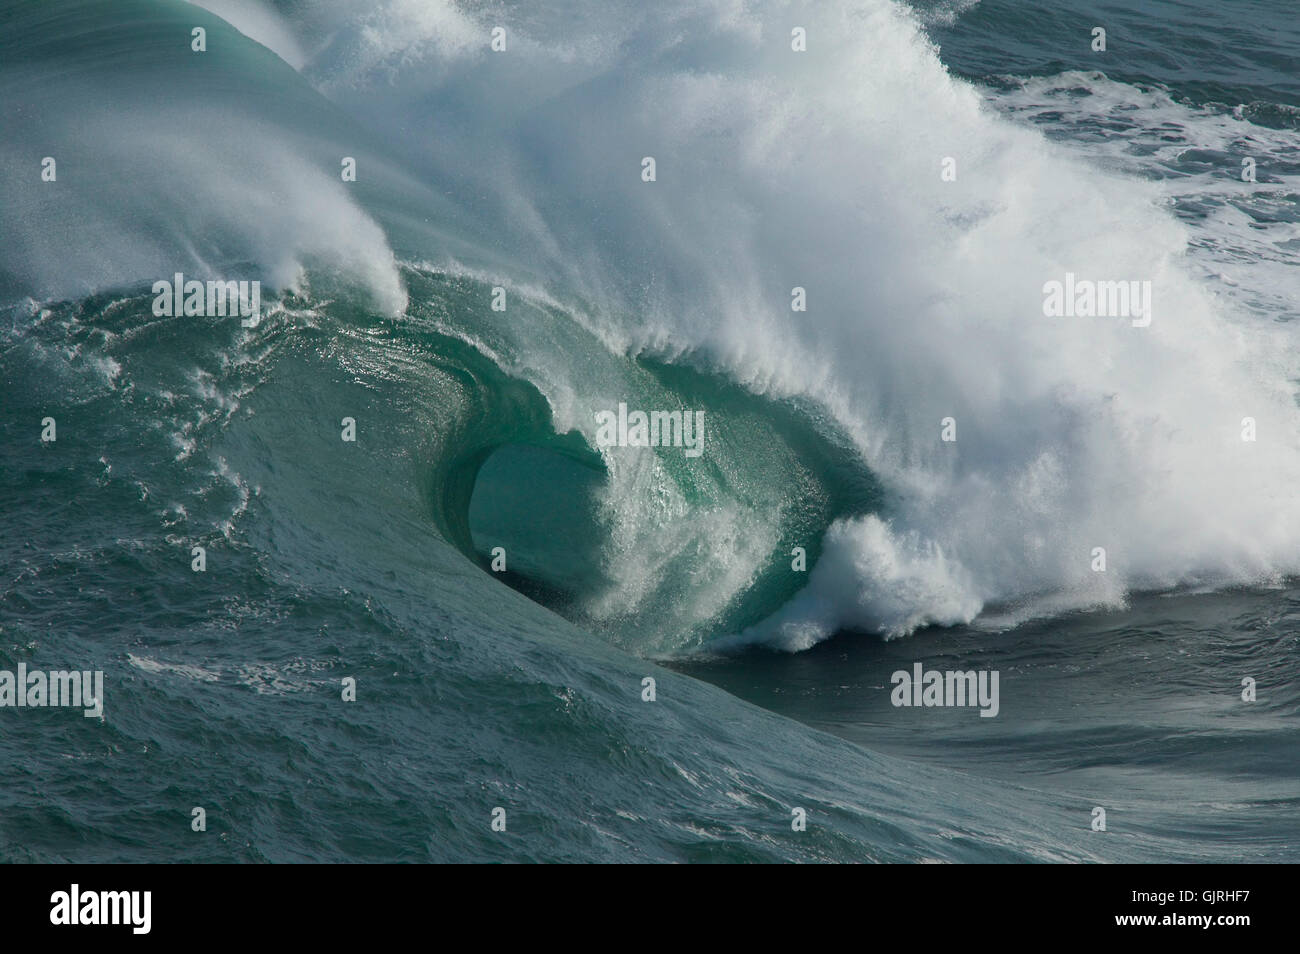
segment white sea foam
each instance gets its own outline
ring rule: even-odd
[[[476,137],[458,127],[435,166],[482,183],[522,264],[562,279],[609,322],[634,330],[633,351],[690,351],[758,391],[814,397],[831,409],[893,495],[885,516],[838,522],[803,594],[746,637],[801,648],[846,625],[900,634],[925,623],[970,620],[988,603],[1037,595],[1060,607],[1118,603],[1130,588],[1251,579],[1300,568],[1299,426],[1288,369],[1295,336],[1225,296],[1187,252],[1194,234],[1167,209],[1168,190],[992,114],[975,88],[950,78],[910,19],[885,2],[717,4],[670,4],[642,14],[631,4],[597,14],[589,28],[557,16],[565,31],[507,15],[520,42],[515,55],[487,51],[488,15],[479,19],[480,46],[458,41],[438,48],[465,61],[454,73],[395,69],[399,95],[439,105],[502,103],[488,118],[494,158],[463,148]],[[1041,286],[1069,271],[1101,280],[1150,280],[1154,297],[1152,324],[1043,318]],[[1238,263],[1236,283],[1263,282],[1259,295],[1286,296],[1289,274]],[[410,51],[409,38],[382,56],[371,47],[352,83]],[[791,313],[788,295],[795,284],[808,288],[808,312]],[[641,156],[657,157],[657,182],[639,181]],[[790,51],[790,29],[807,29],[808,53]],[[956,417],[958,441],[940,442],[940,420]],[[1259,441],[1241,441],[1242,418],[1256,418]],[[941,181],[941,161],[956,158],[957,181]],[[1094,572],[1096,547],[1107,550],[1106,571]]]

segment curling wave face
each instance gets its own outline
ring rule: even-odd
[[[948,74],[908,10],[882,0],[840,3],[566,3],[539,18],[522,6],[371,4],[203,4],[232,23],[169,4],[121,3],[114,21],[96,20],[94,2],[60,5],[70,41],[60,53],[30,41],[51,25],[29,10],[7,34],[0,75],[10,136],[0,148],[0,164],[16,168],[33,149],[58,154],[93,141],[99,163],[79,177],[65,164],[59,201],[29,183],[0,209],[5,234],[19,237],[0,278],[7,299],[69,299],[184,272],[218,277],[241,267],[261,275],[283,303],[248,346],[343,315],[356,327],[336,340],[344,366],[391,361],[394,393],[426,387],[454,412],[429,420],[415,477],[443,536],[476,559],[500,542],[517,553],[518,584],[624,646],[651,653],[758,642],[801,650],[846,627],[900,636],[920,627],[1121,604],[1134,589],[1215,586],[1287,576],[1300,570],[1300,416],[1294,398],[1295,314],[1294,221],[1239,223],[1233,215],[1180,215],[1199,196],[1231,189],[1239,151],[1286,134],[1237,117],[1218,143],[1227,174],[1172,202],[1148,164],[1129,169],[1071,149],[992,110],[973,86]],[[707,438],[698,460],[671,448],[601,447],[596,413],[618,406],[703,412]],[[1043,286],[1066,277],[1151,283],[1151,322],[1043,315]],[[164,112],[151,108],[151,82],[121,65],[145,54],[176,77]],[[1277,237],[1272,260],[1231,264],[1232,293],[1221,293],[1225,257],[1263,232]],[[16,91],[38,53],[47,71],[35,115],[15,112]],[[514,512],[576,513],[565,549]],[[1229,120],[1168,99],[1150,104],[1201,133]],[[1051,100],[1055,87],[1008,86],[1000,111],[1014,114]],[[1297,168],[1273,162],[1263,194],[1293,192]],[[209,31],[204,55],[178,42],[199,15]],[[1072,77],[1094,92],[1128,96],[1103,77]],[[358,159],[357,183],[339,181],[340,157]],[[498,16],[508,25],[503,54],[488,45]],[[793,548],[807,550],[809,572],[791,570]],[[791,310],[792,288],[806,290],[807,311]],[[793,29],[806,30],[807,52],[791,50]],[[644,157],[655,158],[655,181],[642,180]],[[506,311],[490,308],[496,287],[505,289]],[[420,359],[393,360],[395,340]],[[1258,440],[1241,440],[1249,416]]]

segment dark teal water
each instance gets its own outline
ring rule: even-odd
[[[790,549],[803,545],[810,569],[842,557],[830,528],[871,514],[908,524],[910,493],[954,514],[992,488],[977,481],[910,485],[871,454],[909,439],[894,415],[941,389],[916,371],[928,341],[893,330],[913,259],[938,226],[922,219],[862,259],[867,278],[836,305],[849,332],[813,313],[792,340],[744,294],[779,262],[848,245],[786,230],[789,192],[816,206],[815,170],[768,177],[761,162],[714,184],[754,201],[752,218],[671,220],[678,249],[664,250],[651,208],[632,227],[616,215],[624,187],[584,176],[574,156],[656,152],[707,177],[732,127],[708,116],[712,76],[749,69],[752,32],[703,7],[673,8],[618,44],[620,14],[571,3],[512,13],[512,43],[570,50],[553,74],[488,75],[493,61],[457,60],[461,31],[492,18],[404,22],[342,4],[278,5],[266,49],[188,3],[0,4],[4,252],[0,250],[0,668],[103,669],[105,713],[0,708],[0,858],[9,861],[736,861],[1296,861],[1300,842],[1300,590],[1270,541],[1214,522],[1215,498],[1196,513],[1213,541],[1172,569],[1156,553],[1118,599],[1064,597],[1016,569],[1007,513],[971,534],[988,542],[987,563],[967,561],[982,601],[971,619],[945,619],[948,592],[858,551],[806,619],[857,620],[800,653],[763,646],[720,652],[798,604],[809,577],[790,568]],[[1156,189],[1198,272],[1231,277],[1215,289],[1248,334],[1285,333],[1300,308],[1296,24],[1283,2],[1078,4],[985,0],[977,5],[917,3],[944,66],[973,87],[979,110],[917,122],[981,135],[992,118],[1040,133],[1068,158]],[[602,455],[591,440],[590,411],[622,400],[647,408],[704,408],[707,454]],[[267,316],[251,330],[228,318],[155,318],[151,282],[208,268],[265,280]],[[890,673],[913,665],[1001,673],[1000,714],[891,706]],[[598,132],[622,114],[622,76],[707,117],[664,145],[609,144]],[[1014,390],[1018,363],[993,385],[986,356],[955,354],[980,391]],[[854,165],[834,194],[873,210],[877,187]],[[1259,157],[1264,191],[1229,194],[1242,155]],[[919,614],[907,635],[883,640],[890,599]],[[667,305],[708,297],[698,336]],[[1104,64],[1086,49],[1093,21],[1113,24]],[[340,154],[362,158],[355,194],[336,181]],[[194,23],[208,26],[209,59],[195,61],[187,40]],[[687,25],[702,31],[698,47],[652,38]],[[59,191],[39,183],[40,158],[59,157]],[[745,320],[732,335],[710,336],[732,303]],[[927,64],[929,53],[898,40],[894,62]],[[867,416],[853,389],[868,378],[882,387]],[[1049,496],[1047,519],[1069,523],[1071,498]],[[1083,431],[1063,438],[1080,468],[1090,459]],[[859,355],[877,354],[853,377],[834,358]],[[1289,487],[1291,457],[1261,459]],[[867,347],[848,335],[884,314]],[[759,238],[741,250],[726,237],[749,226]],[[508,311],[489,307],[497,283],[509,286]],[[1090,831],[1093,807],[1107,808],[1108,832]],[[206,547],[206,572],[191,571],[191,547]],[[190,830],[193,807],[206,808],[207,831]],[[1205,571],[1218,547],[1232,574]],[[41,441],[43,418],[57,419],[57,441]],[[1240,700],[1242,678],[1257,681],[1257,701]],[[342,418],[356,419],[357,441],[341,440]],[[829,199],[821,225],[842,226]],[[772,141],[733,137],[761,153]]]

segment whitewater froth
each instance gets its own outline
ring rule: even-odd
[[[885,514],[835,524],[805,593],[746,637],[802,647],[845,626],[899,634],[924,624],[969,621],[988,603],[1040,597],[1054,607],[1116,605],[1131,588],[1239,581],[1296,569],[1300,515],[1288,489],[1300,473],[1297,416],[1286,369],[1292,336],[1219,298],[1188,261],[1189,229],[1167,213],[1154,186],[1088,165],[1039,135],[990,114],[972,87],[949,76],[914,23],[890,3],[834,4],[681,5],[653,17],[629,8],[623,42],[575,64],[573,35],[553,57],[543,36],[521,48],[537,88],[514,90],[531,111],[492,131],[498,157],[487,173],[518,265],[549,276],[550,286],[594,304],[598,318],[632,336],[629,352],[670,355],[723,371],[760,394],[809,397],[829,408],[891,492]],[[1151,327],[1098,320],[1044,318],[1042,285],[1067,273],[1153,284]],[[479,70],[406,79],[434,103],[480,102],[487,82],[510,85],[514,73],[492,74],[485,45]],[[656,155],[660,175],[648,184],[636,175],[642,155]],[[807,55],[790,50],[790,29],[798,24],[810,37]],[[808,312],[789,310],[794,285],[808,289]],[[1253,444],[1240,439],[1246,416],[1262,428]],[[957,441],[940,440],[941,420],[956,419]],[[956,159],[956,181],[940,178],[946,157]],[[464,175],[467,156],[439,160]],[[1097,547],[1108,555],[1104,571],[1094,568]]]

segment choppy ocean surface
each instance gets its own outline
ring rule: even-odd
[[[1008,0],[456,3],[218,0],[0,1],[0,670],[103,670],[103,714],[0,706],[0,859],[11,861],[1300,861],[1300,331],[1300,21],[1288,0],[1085,2]],[[1044,317],[1042,287],[1063,275],[1152,282],[1151,321]],[[186,278],[260,280],[263,319],[157,316],[153,283]],[[596,414],[619,407],[704,413],[704,450],[601,446]],[[891,674],[924,669],[999,673],[999,710],[893,706]]]

